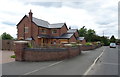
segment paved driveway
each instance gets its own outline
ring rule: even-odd
[[[15,59],[10,57],[10,56],[15,54],[14,53],[13,51],[0,51],[0,56],[1,60],[0,58],[0,64],[5,63],[11,62],[16,60]]]

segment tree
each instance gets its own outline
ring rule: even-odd
[[[96,40],[94,40],[96,36],[96,32],[94,30],[90,29],[87,31],[87,32],[85,37],[88,42],[94,42]]]
[[[107,46],[111,43],[110,42],[108,38],[103,36],[102,38],[101,36],[101,42],[105,45],[103,46]]]
[[[94,42],[98,42],[99,41],[100,42],[101,41],[101,37],[97,35],[94,35],[93,38]]]
[[[106,37],[103,36],[103,37],[96,35],[96,34],[95,30],[91,29],[87,30],[84,25],[79,31],[79,36],[81,37],[85,37],[86,41],[89,42],[97,42],[98,41],[102,42],[105,46],[108,46],[110,44],[110,40]],[[113,37],[112,38],[113,40]],[[114,40],[115,40],[115,39],[114,38]]]
[[[1,36],[2,38],[2,40],[13,40],[13,38],[9,33],[8,35],[5,31]]]
[[[116,40],[113,34],[110,39],[110,42],[116,42]]]
[[[87,32],[87,30],[84,25],[79,31],[79,36],[81,37],[85,37]]]

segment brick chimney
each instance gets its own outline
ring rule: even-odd
[[[29,38],[33,37],[32,36],[32,14],[33,14],[30,9],[29,15],[29,19],[30,23],[29,22],[29,26],[30,24],[29,35],[30,33]]]
[[[34,13],[32,13],[30,8],[29,17],[30,21],[32,21],[32,14]]]

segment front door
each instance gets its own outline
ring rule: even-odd
[[[48,41],[49,40],[45,38],[41,38],[41,45],[43,46],[47,46]]]

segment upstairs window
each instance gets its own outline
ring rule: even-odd
[[[43,33],[46,31],[43,29],[40,31]]]
[[[25,33],[28,33],[28,27],[25,27],[24,30]]]
[[[39,32],[46,33],[46,30],[45,29],[41,29],[41,31]]]
[[[52,30],[52,34],[57,33],[57,30]]]

